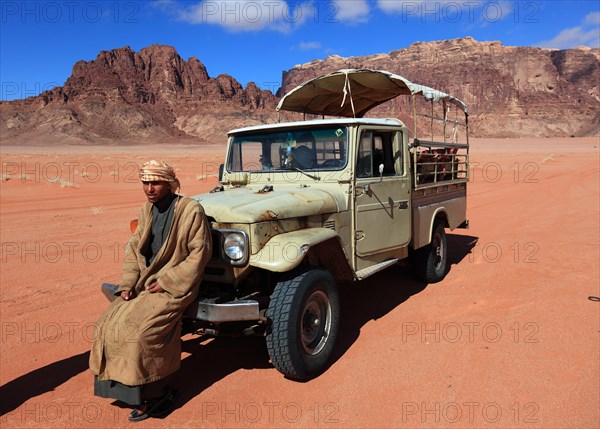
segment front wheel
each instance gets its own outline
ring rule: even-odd
[[[415,262],[417,273],[420,279],[427,283],[435,283],[441,281],[447,273],[447,249],[446,236],[443,224],[438,221],[433,228],[431,243],[415,251]]]
[[[321,269],[312,269],[288,280],[279,282],[276,286],[269,306],[268,315],[270,323],[266,338],[268,353],[275,368],[288,377],[300,380],[306,380],[317,376],[327,368],[331,357],[337,335],[339,322],[339,297],[335,281],[329,272]]]

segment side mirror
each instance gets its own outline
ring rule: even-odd
[[[379,165],[378,169],[380,178],[378,182],[372,182],[365,185],[364,184],[364,189],[366,193],[369,193],[370,191],[370,186],[377,183],[381,183],[383,178],[384,165],[383,163]]]
[[[224,169],[224,164],[220,164],[219,166],[218,177],[218,181],[221,182],[222,182],[223,173]]]

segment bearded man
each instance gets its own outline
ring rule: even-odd
[[[152,160],[142,165],[139,174],[148,201],[142,206],[138,218],[138,225],[129,242],[115,299],[97,322],[90,357],[90,368],[94,374],[94,392],[96,396],[116,399],[135,407],[129,417],[129,421],[139,421],[151,417],[160,417],[169,413],[174,405],[176,392],[168,386],[170,376],[179,369],[181,362],[181,317],[187,306],[197,297],[204,268],[211,254],[211,238],[209,226],[202,206],[196,201],[177,194],[180,184],[173,169],[165,162]]]

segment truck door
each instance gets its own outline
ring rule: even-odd
[[[359,142],[356,153],[355,166],[355,246],[357,256],[362,257],[376,254],[408,245],[411,231],[410,184],[410,174],[407,170],[405,159],[406,155],[402,131],[381,130],[364,128],[359,130]],[[383,173],[381,178],[379,170],[382,164]]]

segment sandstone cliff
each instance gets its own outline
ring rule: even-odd
[[[203,64],[195,57],[184,61],[171,46],[153,45],[136,52],[127,47],[100,52],[95,60],[77,62],[65,85],[26,99],[0,103],[0,143],[50,143],[56,141],[73,144],[124,142],[192,141],[224,143],[226,130],[236,127],[276,121],[277,96],[250,83],[244,88],[233,78],[227,75],[211,78]],[[478,42],[470,38],[415,44],[404,49],[370,56],[345,58],[333,56],[296,66],[283,74],[279,96],[305,80],[343,68],[364,68],[381,69],[402,75],[414,82],[431,86],[459,97],[469,105],[471,132],[473,136],[513,137],[520,136],[575,136],[598,135],[600,128],[600,50],[584,48],[564,50],[504,46],[499,42]],[[378,107],[368,116],[396,116],[410,123],[407,103],[391,102]]]
[[[80,61],[75,64],[71,75],[63,87],[58,87],[34,97],[0,104],[0,131],[3,141],[17,140],[43,143],[48,140],[61,140],[67,143],[96,143],[120,141],[142,142],[146,141],[191,139],[213,142],[223,142],[225,133],[233,125],[250,125],[272,120],[276,99],[270,91],[261,90],[251,82],[244,88],[234,79],[227,75],[210,78],[204,65],[195,57],[183,61],[172,46],[152,45],[136,53],[128,47],[100,52],[94,61]]]
[[[479,42],[469,38],[424,43],[415,43],[404,49],[378,55],[345,58],[333,56],[296,66],[283,74],[282,86],[278,94],[283,94],[300,83],[316,76],[344,68],[366,68],[387,70],[401,75],[416,83],[424,84],[449,93],[465,101],[469,109],[472,135],[493,137],[597,135],[600,129],[600,50],[583,48],[557,51],[538,48],[504,46],[499,42]],[[374,110],[372,116],[395,116],[406,120],[409,109],[405,103],[387,103]]]

